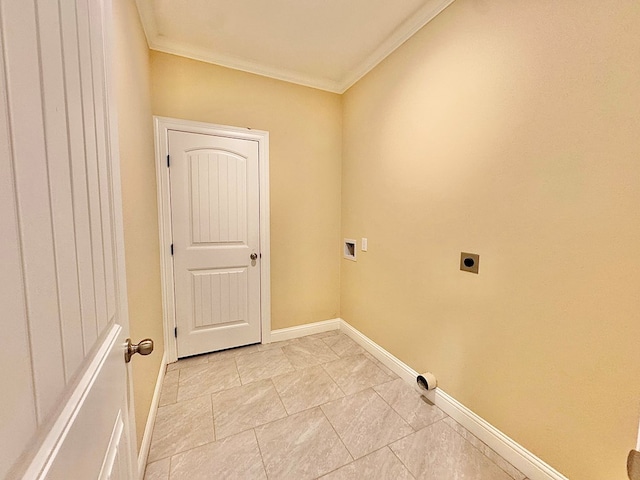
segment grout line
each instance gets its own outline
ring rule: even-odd
[[[488,460],[492,463],[511,478],[517,480],[491,458],[481,449],[472,442],[468,440],[465,436],[458,432],[458,430],[452,427],[445,422],[444,423],[453,431],[474,448]],[[463,426],[456,421],[457,424],[479,442],[490,450],[497,456],[510,465],[516,470],[521,473],[520,471],[509,462],[474,435]]]
[[[322,367],[331,380],[335,383],[343,394],[344,396],[343,398],[349,395],[346,394],[346,393],[339,384],[338,382],[325,367],[328,363],[332,363],[330,362],[328,362],[324,364],[321,364]]]
[[[321,407],[318,407],[318,408],[340,441],[349,455],[351,457],[352,461],[344,465],[347,465],[355,461],[355,458],[344,442],[344,441],[337,431],[334,426],[329,419],[324,411]]]
[[[213,430],[214,436],[214,441],[216,441],[217,440],[215,424],[215,415],[213,401],[213,394],[209,394],[209,401],[211,408],[211,417]]]
[[[257,428],[265,428],[274,423],[299,415],[310,412],[314,409],[319,409],[323,416],[330,426],[347,452],[351,460],[343,465],[322,475],[327,475],[383,449],[388,448],[394,456],[407,471],[412,478],[415,478],[414,474],[410,471],[408,467],[391,447],[392,444],[402,440],[414,434],[419,431],[441,422],[447,423],[445,421],[449,416],[437,406],[433,406],[444,414],[444,417],[427,424],[418,429],[414,427],[409,422],[394,406],[391,402],[386,400],[375,388],[380,386],[389,384],[402,378],[395,375],[392,376],[382,369],[383,364],[361,347],[361,352],[356,353],[342,357],[326,341],[325,337],[316,339],[324,344],[334,353],[338,356],[338,359],[312,365],[290,372],[286,372],[280,375],[295,373],[300,376],[310,369],[320,367],[329,378],[343,396],[339,398],[328,400],[321,404],[309,407],[294,413],[289,413],[285,405],[281,394],[276,386],[273,375],[262,380],[269,380],[285,413],[284,417],[275,419],[269,422],[230,435],[224,439],[217,439],[215,424],[215,416],[213,401],[213,395],[227,391],[236,388],[241,388],[254,383],[243,384],[238,365],[238,358],[241,356],[251,355],[256,353],[273,352],[279,349],[289,364],[292,364],[282,346],[261,351],[259,350],[233,356],[228,360],[233,360],[236,372],[241,384],[223,389],[218,392],[210,393],[211,414],[211,418],[213,425],[213,430],[214,440],[179,452],[174,453],[166,457],[155,459],[154,462],[169,458],[169,476],[171,472],[171,465],[176,456],[212,443],[216,443],[249,430],[253,432],[260,456],[264,471],[268,476],[264,456],[257,435]],[[355,460],[355,458],[334,426],[331,422],[323,409],[323,407],[330,403],[357,395],[367,390],[371,390],[395,413],[411,428],[411,432]],[[346,394],[335,379],[326,368],[326,365],[357,356],[355,355],[361,355],[383,372],[388,379],[382,382],[350,394]],[[455,428],[448,424],[447,425],[452,430],[498,468],[511,478],[515,478],[511,474],[485,453],[485,449],[493,453],[498,459],[502,459],[506,464],[512,467],[515,471],[519,472],[519,470],[460,424],[456,422],[457,425],[472,438],[477,441],[478,446],[467,438]],[[179,389],[180,387],[180,379],[185,375],[179,372],[188,366],[176,369],[178,378],[177,383]],[[282,342],[283,346],[290,344],[293,340],[286,340]],[[199,398],[200,395],[183,401],[190,401]],[[211,363],[211,356],[202,364]],[[336,335],[345,335],[349,340],[354,341],[348,336],[341,332]],[[313,355],[312,351],[305,353]],[[299,338],[306,338],[311,336],[305,336]],[[334,335],[326,338],[334,338]],[[348,370],[352,374],[352,368]]]
[[[253,427],[252,431],[254,435],[260,456],[263,467],[265,474],[265,475],[268,479],[268,474],[265,461],[260,444],[257,437],[257,433]]]
[[[411,477],[411,478],[415,479],[416,477],[410,470],[409,468],[395,452],[391,447],[390,443],[387,447],[391,452],[400,462],[407,471]],[[400,440],[395,440],[398,441],[403,439],[398,439]],[[405,438],[407,437],[402,437]],[[391,442],[394,443],[396,442]]]
[[[176,389],[175,402],[171,403],[178,403],[179,394],[180,388],[180,379],[181,375],[180,370],[177,370],[177,374]],[[164,387],[164,381],[166,381],[166,372],[165,374],[165,378],[163,382],[163,389]]]
[[[240,374],[240,373],[237,361],[237,356],[233,358],[235,367],[236,368],[236,372],[238,375],[238,379],[240,382],[241,386],[243,385],[242,378]]]
[[[391,443],[395,443],[408,437],[416,434],[418,432],[416,431],[410,434],[404,436],[398,439]],[[411,473],[408,466],[402,461],[398,455],[396,455],[396,456],[410,473]],[[439,422],[443,422],[444,420],[445,419],[440,419],[433,423],[428,426],[434,425],[438,423]],[[391,447],[391,444],[388,445],[390,449],[394,454],[395,456],[395,453]],[[429,427],[427,426],[419,430],[418,431],[421,431]]]
[[[340,398],[343,398],[347,396],[347,395],[337,382],[326,369],[324,366],[326,363],[330,363],[328,362],[325,363],[320,365],[324,371],[337,387],[339,390],[343,395],[344,396]]]
[[[219,440],[212,440],[214,441],[209,441],[202,444],[191,447],[168,455],[164,457],[159,458],[149,463],[155,463],[162,460],[169,458],[170,460],[177,456],[208,445],[219,442],[217,441]],[[238,432],[241,433],[243,432]]]
[[[175,456],[195,449],[216,442],[215,437],[215,426],[214,428],[214,440],[203,443],[204,444],[194,446],[177,452],[171,453],[165,456],[155,459],[150,462],[148,460],[147,465],[154,463],[167,458],[171,458]],[[191,399],[186,400],[184,402],[194,400],[201,397],[196,397]],[[153,445],[153,436],[152,441],[151,445]],[[211,396],[214,394],[208,394]],[[213,411],[212,414],[213,417]]]
[[[414,434],[417,430],[417,429],[413,427],[414,426],[410,424],[408,420],[404,418],[404,417],[398,410],[394,408],[394,406],[383,397],[375,388],[375,387],[389,383],[390,383],[396,380],[392,380],[390,381],[375,385],[371,387],[371,388],[376,395],[380,398],[389,406],[391,410],[397,414],[413,431]]]
[[[288,411],[280,395],[274,381],[273,382],[273,377],[270,377],[269,379],[274,390],[286,415],[286,416],[282,418],[286,418],[290,416]]]

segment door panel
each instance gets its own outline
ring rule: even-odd
[[[260,260],[250,260],[251,253],[259,254],[259,208],[258,145],[255,141],[192,133],[170,131],[168,136],[171,161],[170,168],[175,287],[176,291],[176,322],[178,326],[178,356],[181,357],[258,342],[261,338],[260,311]]]
[[[4,389],[0,413],[0,478],[96,478],[105,468],[125,479],[135,475],[135,445],[130,439],[132,420],[127,387],[130,374],[123,357],[124,342],[128,333],[121,216],[117,184],[119,177],[113,141],[118,132],[112,131],[107,58],[110,0],[0,0],[0,153],[2,253],[0,274],[3,314],[7,315],[3,335],[6,346],[0,355],[0,381]],[[110,458],[120,467],[111,469]]]
[[[215,326],[246,323],[248,321],[247,314],[247,294],[248,268],[224,269],[190,272],[192,277],[192,284],[195,329]]]
[[[61,323],[66,327],[62,329],[62,339],[64,354],[64,369],[66,377],[72,376],[78,369],[84,357],[84,348],[75,348],[76,345],[83,345],[82,335],[77,266],[75,260],[75,241],[72,197],[67,193],[71,190],[69,155],[69,146],[67,140],[67,125],[65,107],[64,71],[57,2],[40,2],[38,6],[38,19],[40,38],[39,47],[42,54],[41,65],[44,109],[45,145],[48,158],[48,169],[52,223],[56,263],[66,266],[64,272],[57,272],[59,305]]]
[[[85,130],[85,123],[93,129],[93,117],[92,100],[89,94],[91,87],[91,65],[80,65],[78,39],[79,31],[76,16],[79,12],[74,2],[65,1],[60,3],[60,15],[63,47],[64,51],[64,72],[66,96],[66,112],[69,152],[69,162],[73,167],[70,172],[70,193],[74,200],[73,210],[75,241],[75,253],[77,260],[77,267],[79,290],[78,296],[82,313],[80,330],[82,334],[84,352],[89,352],[97,338],[97,314],[95,297],[94,272],[92,255],[91,230],[84,227],[90,224],[90,216],[88,196],[87,168],[85,162],[85,150],[92,152],[90,138],[93,132]],[[83,94],[87,101],[83,105]],[[89,154],[87,160],[93,157]]]
[[[15,190],[9,127],[8,108],[5,95],[0,93],[0,217],[2,224],[0,231],[0,258],[2,286],[0,290],[0,303],[3,317],[8,320],[2,322],[3,345],[0,349],[0,377],[3,387],[0,417],[0,478],[5,478],[13,463],[21,454],[24,448],[37,431],[37,424],[35,396],[32,374],[32,360],[30,355],[26,355],[30,347],[27,317],[27,307],[24,300],[23,271]],[[0,92],[6,92],[4,63],[0,61]]]
[[[118,415],[107,451],[102,469],[99,476],[99,480],[118,480],[127,478],[127,461],[123,458],[127,453],[127,441],[125,433],[125,426],[121,415]]]
[[[127,474],[124,478],[131,478],[129,471],[134,462],[128,436],[129,421],[126,416],[126,378],[123,367],[124,363],[121,344],[123,333],[122,326],[114,325],[109,331],[101,348],[96,355],[75,393],[78,398],[73,398],[71,403],[75,405],[77,417],[66,423],[64,414],[52,431],[64,426],[58,442],[59,450],[49,457],[42,468],[37,462],[27,474],[25,478],[45,478],[49,480],[90,479],[109,478],[108,474],[115,468],[118,472],[121,467],[114,462],[125,462]]]
[[[236,243],[247,244],[246,227],[247,222],[246,199],[247,190],[246,159],[224,152],[208,151],[197,151],[187,153],[191,179],[192,244],[214,243]]]
[[[52,415],[66,382],[61,341],[56,272],[47,168],[44,128],[42,114],[43,106],[41,96],[32,94],[39,91],[40,66],[38,60],[38,37],[36,11],[33,1],[3,1],[3,30],[7,81],[8,111],[12,136],[9,140],[14,158],[21,159],[13,164],[16,199],[19,219],[24,286],[27,294],[33,292],[28,302],[29,322],[40,327],[30,333],[31,355],[35,384],[36,415],[39,423]],[[32,81],[22,82],[23,77]]]

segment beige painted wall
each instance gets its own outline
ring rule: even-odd
[[[339,315],[339,260],[341,145],[341,99],[338,95],[158,52],[151,52],[153,113],[156,115],[270,131],[271,271],[272,328],[276,329],[334,318]]]
[[[163,334],[159,255],[159,236],[158,232],[154,148],[150,92],[149,53],[134,0],[114,0],[114,56],[119,132],[126,266],[131,339],[135,342],[147,337],[155,339],[155,351],[147,357],[135,356],[132,362],[138,448],[142,439],[163,354]]]
[[[583,2],[523,2],[459,0],[342,97],[157,52],[151,52],[152,108],[149,99],[148,52],[131,0],[115,0],[125,233],[132,336],[162,338],[155,185],[150,114],[267,130],[271,133],[272,312],[274,329],[341,316],[417,370],[434,370],[443,389],[573,479],[624,479],[624,459],[637,431],[640,367],[637,287],[640,276],[630,265],[639,265],[640,143],[640,89],[639,6],[630,0],[592,4],[585,10]],[[140,439],[161,357],[160,344],[151,358],[133,361]],[[342,288],[338,292],[339,240],[343,236],[370,238],[369,252],[359,254],[357,263],[342,261]],[[480,252],[480,276],[458,272],[460,250]],[[340,186],[341,144],[343,160],[342,191]],[[339,229],[342,194],[342,234]]]
[[[570,478],[584,480],[625,479],[625,454],[635,445],[640,399],[640,149],[640,2],[629,0],[598,2],[544,0],[533,2],[458,0],[344,95],[342,235],[349,238],[369,237],[369,252],[358,254],[358,262],[341,261],[341,317],[418,371],[431,370],[438,376],[440,387]],[[460,251],[480,253],[480,275],[459,272]]]

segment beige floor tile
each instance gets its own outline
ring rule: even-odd
[[[337,385],[321,366],[314,366],[306,369],[278,376],[272,379],[286,409],[288,414],[293,414],[310,408],[315,407],[344,396],[344,394]]]
[[[163,380],[163,386],[170,386],[177,385],[178,383],[180,371],[178,368],[178,370],[174,370],[166,373]]]
[[[446,417],[443,421],[447,424],[479,450],[499,467],[506,472],[509,476],[515,480],[525,480],[525,475],[513,466],[483,442],[472,434],[457,422],[450,417]]]
[[[363,479],[370,480],[413,480],[413,477],[400,461],[391,451],[388,447],[384,447],[341,468],[325,476],[321,477],[322,480],[359,480]]]
[[[282,403],[271,380],[267,379],[227,390],[212,395],[212,401],[216,438],[221,439],[245,430],[285,417],[286,412]]]
[[[204,445],[174,456],[171,460],[171,480],[184,480],[239,479],[245,480],[267,479],[257,442],[253,431],[247,431],[228,438]]]
[[[386,374],[370,360],[363,355],[355,355],[322,365],[325,369],[343,391],[347,395],[357,392],[376,385],[390,381],[393,378]]]
[[[463,478],[467,480],[512,480],[508,475],[443,421],[439,421],[417,432],[390,445],[392,450],[417,479],[448,479]]]
[[[294,371],[293,367],[282,351],[282,348],[275,348],[269,350],[243,355],[236,358],[237,367],[239,372],[241,381],[243,385],[256,381],[262,380],[286,373]]]
[[[261,351],[271,350],[274,349],[281,348],[285,346],[299,341],[299,338],[293,338],[295,339],[283,340],[285,341],[274,342],[267,344],[261,344],[258,346],[258,350]]]
[[[210,363],[216,362],[221,360],[225,360],[234,359],[240,355],[244,355],[258,351],[259,344],[255,344],[246,346],[234,348],[211,353],[207,355],[207,358]]]
[[[309,335],[302,338],[308,338],[321,339],[333,336],[340,335],[341,333],[339,329],[333,329],[335,330],[330,330],[325,332],[321,332],[316,334]]]
[[[352,458],[319,408],[314,408],[260,427],[255,429],[268,477],[274,479],[284,480],[288,479],[295,480],[312,479],[336,469],[350,462]]]
[[[159,406],[163,406],[178,402],[177,401],[178,385],[178,379],[180,370],[174,370],[166,373],[164,378],[159,401]]]
[[[236,366],[236,362],[232,359],[228,359],[184,368],[180,370],[178,389],[178,401],[181,401],[203,395],[208,395],[226,389],[241,385],[240,378]]]
[[[167,365],[167,372],[178,370],[183,368],[201,364],[208,363],[208,355],[198,355],[190,357],[180,359],[176,362]]]
[[[299,341],[283,347],[282,349],[287,358],[296,370],[300,370],[312,366],[337,360],[338,356],[320,339],[310,339],[305,337]]]
[[[296,480],[324,476],[324,480],[353,479],[381,480],[394,479],[416,479],[527,480],[522,474],[481,441],[434,406],[427,404],[417,392],[347,336],[337,330],[267,345],[255,345],[184,359],[167,367],[144,480],[231,478],[243,479],[264,478]]]
[[[159,407],[153,432],[148,462],[153,462],[214,440],[214,432],[211,400],[209,396],[202,396],[194,399],[165,406]]]
[[[170,458],[166,458],[156,462],[148,464],[146,467],[144,475],[144,480],[169,480]]]
[[[363,391],[326,404],[321,407],[323,411],[353,457],[357,459],[414,432],[412,428],[376,393],[370,389]]]
[[[417,392],[403,380],[398,378],[394,381],[375,386],[374,390],[408,423],[416,430],[418,430],[446,417],[446,414],[436,406],[428,404],[421,395]]]
[[[364,352],[364,356],[370,360],[377,366],[385,373],[390,377],[394,379],[399,378],[398,375],[391,370],[381,362],[368,352]]]
[[[340,357],[345,357],[360,354],[364,354],[366,351],[350,338],[343,334],[325,338],[322,340]]]

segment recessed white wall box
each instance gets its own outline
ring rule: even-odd
[[[361,251],[366,252],[368,248],[368,239],[363,237],[361,240]]]
[[[344,242],[344,252],[343,254],[344,258],[349,260],[356,261],[356,240],[352,239],[346,239],[345,237]]]

